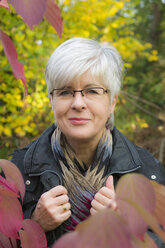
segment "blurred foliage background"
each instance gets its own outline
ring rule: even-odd
[[[50,107],[47,95],[44,74],[45,67],[49,57],[56,47],[66,39],[77,36],[91,38],[103,43],[111,43],[118,49],[124,61],[125,69],[125,73],[122,91],[119,97],[118,103],[115,114],[115,124],[120,130],[126,134],[129,139],[141,146],[145,147],[165,164],[165,41],[165,1],[161,0],[108,0],[104,1],[96,0],[59,0],[57,2],[61,10],[61,14],[63,18],[63,32],[61,40],[57,35],[53,28],[44,20],[31,31],[23,21],[20,16],[15,13],[14,9],[10,5],[11,13],[0,7],[0,16],[1,14],[0,26],[10,37],[13,41],[17,50],[19,61],[24,64],[25,75],[27,80],[28,94],[25,98],[23,86],[20,80],[14,78],[11,68],[6,58],[1,43],[0,46],[0,150],[0,157],[9,159],[9,154],[16,148],[22,147],[40,135],[42,131],[53,123],[53,114]]]

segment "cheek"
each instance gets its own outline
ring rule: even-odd
[[[101,108],[97,108],[97,112],[95,109],[95,117],[97,121],[99,121],[100,124],[102,125],[102,124],[107,122],[107,121],[110,116],[110,111],[111,113],[110,108],[109,106],[102,105],[102,106]]]
[[[68,108],[65,104],[56,102],[53,104],[53,109],[52,107],[54,114],[54,116],[57,121],[65,117],[68,110]]]
[[[103,104],[101,112],[103,116],[104,114],[105,119],[108,119],[109,118],[111,113],[112,113],[112,108],[110,102],[111,101],[106,101],[104,105]]]
[[[53,112],[55,116],[59,115],[59,112],[60,114],[62,107],[61,109],[62,105],[63,104],[61,104],[56,100],[54,98],[51,104]]]

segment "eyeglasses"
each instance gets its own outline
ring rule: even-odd
[[[53,89],[50,94],[53,95],[54,92],[54,96],[57,97],[64,99],[70,99],[75,96],[76,91],[77,92],[80,92],[83,98],[84,97],[88,99],[94,100],[100,97],[101,95],[106,94],[110,92],[108,89],[105,89],[101,87],[93,87],[91,88],[86,88],[82,90],[75,90],[63,88],[64,89]]]

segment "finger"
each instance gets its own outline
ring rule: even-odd
[[[61,223],[68,219],[71,215],[71,211],[70,210],[66,210],[68,211],[62,213],[60,216],[60,221],[58,222],[62,222]]]
[[[91,203],[92,207],[97,211],[103,209],[105,209],[107,207],[103,205],[99,202],[94,199]]]
[[[46,198],[48,197],[43,194],[40,198],[37,204],[36,209],[38,212],[43,214],[44,212],[47,213],[49,214],[47,215],[51,215],[53,211],[53,215],[54,213],[54,211],[58,213],[59,212],[63,212],[59,210],[61,209],[61,205],[68,203],[69,199],[67,195],[63,195],[55,197],[56,198],[52,197]],[[59,206],[60,208],[58,208]],[[70,204],[69,205],[70,207]]]
[[[69,203],[65,203],[67,204],[62,204],[60,207],[59,205],[60,209],[60,213],[66,212],[67,211],[71,209],[71,204]]]
[[[57,205],[53,205],[51,208],[47,209],[47,212],[49,216],[55,216],[59,214],[64,214],[62,213],[66,212],[71,209],[71,205],[68,201],[67,203],[63,203],[63,204],[56,206]]]
[[[56,222],[60,221],[58,220],[58,216],[61,216],[61,213],[63,216],[63,213],[70,211],[71,206],[70,203],[65,203],[67,204],[63,204],[59,206],[54,206],[48,209],[46,210],[48,211],[42,211],[42,216],[53,220],[53,218],[55,222]]]
[[[70,212],[71,214],[70,208],[70,204],[68,203],[69,204],[65,204],[64,206],[62,205],[57,208],[52,215],[52,217],[55,221],[55,222],[59,223],[57,222],[63,222],[67,217],[68,215],[70,218]],[[65,211],[64,209],[65,206]]]
[[[65,194],[67,194],[67,192],[66,188],[60,185],[58,186],[57,186],[48,191],[41,195],[43,196],[40,196],[44,199],[47,199],[51,197],[55,197]]]
[[[94,198],[96,198],[94,199],[103,205],[107,207],[110,205],[111,201],[111,199],[110,198],[103,195],[104,194],[96,193]]]
[[[107,178],[106,183],[106,187],[110,189],[114,190],[114,183],[113,176],[111,175]]]
[[[64,186],[60,185],[58,186],[57,186],[48,191],[48,192],[52,198],[53,197],[60,196],[60,195],[67,194],[67,190]]]
[[[103,187],[97,192],[105,196],[105,197],[109,197],[107,198],[111,199],[115,197],[115,191],[106,187]]]
[[[90,210],[90,214],[93,215],[97,213],[97,211],[92,207]]]
[[[68,203],[69,202],[69,198],[68,195],[64,194],[65,195],[56,196],[58,197],[53,198],[54,204],[58,206],[64,204]]]

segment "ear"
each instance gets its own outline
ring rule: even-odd
[[[118,95],[115,95],[111,105],[110,106],[110,114],[113,113],[115,108],[118,97]]]

